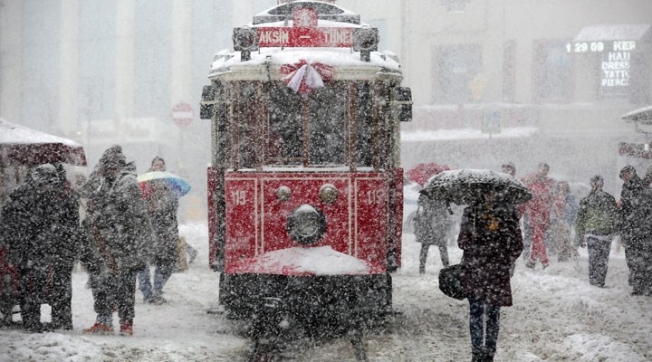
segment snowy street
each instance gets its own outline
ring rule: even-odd
[[[652,297],[630,297],[623,250],[613,245],[606,288],[600,289],[588,285],[586,250],[582,248],[579,262],[558,263],[553,256],[549,269],[527,269],[520,260],[512,284],[515,298],[513,307],[502,309],[497,361],[652,361]],[[207,267],[206,225],[182,225],[180,232],[201,254],[186,272],[174,274],[165,289],[168,304],[160,306],[143,304],[142,295],[138,292],[133,337],[81,335],[81,330],[93,324],[95,316],[91,291],[85,288],[87,277],[85,272],[76,272],[73,277],[74,289],[73,302],[74,332],[27,334],[19,330],[0,330],[0,361],[245,361],[249,346],[248,341],[238,333],[235,324],[219,315],[209,315],[205,311],[216,306],[218,294],[218,275]],[[441,265],[437,248],[431,248],[426,275],[417,274],[419,246],[412,234],[406,233],[403,238],[403,267],[394,277],[394,308],[404,313],[391,319],[388,330],[368,330],[364,339],[369,361],[468,361],[471,355],[468,327],[468,302],[451,299],[443,295],[437,287],[437,276]],[[355,361],[353,349],[347,339],[295,345],[283,355],[290,361]],[[458,262],[462,252],[455,247],[450,247],[451,261]],[[49,307],[43,306],[43,321],[49,321]]]

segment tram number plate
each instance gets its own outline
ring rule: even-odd
[[[231,194],[231,200],[233,205],[238,205],[243,206],[241,205],[246,205],[247,194],[246,191],[242,190],[238,190],[236,191],[232,191]]]
[[[386,201],[386,194],[385,190],[381,189],[377,189],[379,190],[372,190],[366,191],[364,192],[365,196],[363,198],[364,202],[368,204],[384,204]]]

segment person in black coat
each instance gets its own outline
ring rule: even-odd
[[[633,289],[631,295],[652,295],[652,273],[649,268],[652,267],[652,191],[641,178],[637,176],[635,168],[631,166],[625,166],[620,172],[620,177],[624,182],[621,193],[620,226],[622,243],[625,250],[626,261],[630,272],[628,280]]]
[[[9,251],[9,262],[18,270],[19,278],[19,301],[23,326],[27,331],[36,332],[44,331],[44,327],[40,320],[40,305],[48,302],[52,279],[48,277],[53,263],[57,263],[60,258],[65,257],[58,245],[59,235],[58,231],[62,228],[60,210],[61,204],[58,203],[57,195],[62,183],[56,168],[50,164],[44,164],[36,167],[31,170],[25,182],[12,191],[2,208],[3,222],[3,232]],[[54,315],[60,312],[59,308],[65,308],[65,302],[57,302],[52,305]]]
[[[52,272],[52,285],[49,298],[52,309],[51,328],[56,329],[73,330],[71,305],[72,299],[72,273],[75,261],[79,253],[79,222],[79,197],[66,177],[66,172],[60,163],[54,165],[57,170],[60,182],[55,190],[54,201],[57,206],[55,220],[57,227],[55,231],[56,236],[52,241],[57,257],[53,258],[51,264]]]
[[[153,232],[136,178],[136,168],[133,162],[127,162],[120,146],[116,145],[111,147],[104,152],[96,168],[82,188],[88,195],[88,214],[85,220],[85,229],[88,233],[88,242],[92,257],[87,265],[94,299],[94,308],[97,315],[96,323],[82,332],[86,334],[113,334],[113,314],[116,309],[120,320],[120,335],[133,336],[133,322],[135,314],[136,273],[144,268],[148,255],[144,255],[153,245]]]
[[[513,302],[510,277],[510,268],[523,251],[523,240],[519,224],[518,213],[515,206],[507,203],[500,199],[500,189],[488,187],[478,202],[464,209],[457,245],[463,250],[462,264],[465,272],[462,282],[470,305],[470,328],[473,362],[492,362],[496,353],[501,307],[511,306]]]

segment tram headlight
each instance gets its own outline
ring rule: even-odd
[[[361,59],[364,61],[370,61],[370,55],[371,51],[378,51],[379,35],[378,28],[364,27],[355,29],[353,35],[353,50],[361,52]]]
[[[279,201],[288,201],[290,198],[291,194],[291,190],[289,187],[285,186],[280,186],[276,191],[276,195]]]
[[[331,204],[335,202],[337,200],[339,192],[335,186],[331,184],[325,184],[320,188],[319,192],[319,196],[322,201],[326,204]]]
[[[325,232],[327,226],[325,217],[322,212],[314,208],[313,206],[304,204],[292,211],[287,220],[287,230],[291,238],[300,243],[305,245],[309,245],[314,243],[321,239]]]
[[[244,50],[249,51],[254,51],[258,50],[258,33],[256,29],[245,27],[241,28],[235,28],[233,34],[234,51],[242,51]]]

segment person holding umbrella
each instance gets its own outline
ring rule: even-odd
[[[152,259],[145,268],[138,273],[139,288],[143,295],[145,303],[158,304],[163,304],[167,302],[162,296],[163,287],[173,273],[177,262],[177,245],[179,240],[177,214],[179,203],[179,195],[174,192],[171,186],[166,180],[162,179],[153,179],[144,183],[141,182],[141,187],[156,239],[151,251]],[[157,156],[152,160],[151,167],[148,172],[166,172],[166,165],[163,158]],[[150,263],[155,267],[153,285],[150,279]]]
[[[441,199],[460,205],[469,205],[464,210],[458,238],[458,245],[463,251],[462,265],[463,274],[460,280],[462,294],[468,298],[470,306],[470,330],[472,346],[472,361],[477,362],[493,361],[496,350],[499,329],[500,307],[513,305],[510,280],[510,268],[523,251],[523,243],[516,204],[522,204],[532,199],[532,194],[521,182],[510,175],[489,170],[478,170],[464,169],[460,170],[445,171],[431,178],[421,192],[431,199]]]
[[[499,331],[500,308],[513,305],[510,280],[510,268],[523,251],[523,244],[518,213],[515,207],[501,198],[502,188],[489,185],[478,201],[464,210],[458,241],[458,245],[463,251],[462,263],[466,271],[463,283],[470,305],[470,330],[472,346],[472,361],[479,362],[493,361],[496,350]]]

